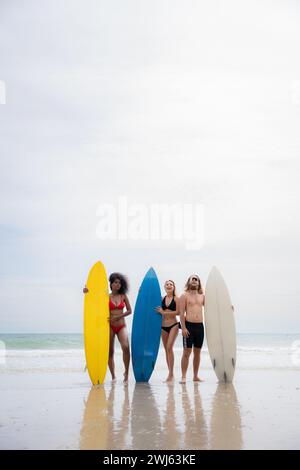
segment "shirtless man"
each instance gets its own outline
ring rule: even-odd
[[[182,329],[183,341],[183,353],[181,362],[182,376],[181,384],[186,384],[186,375],[189,363],[189,358],[193,348],[193,368],[194,382],[201,382],[198,374],[200,363],[200,354],[204,339],[203,312],[205,297],[203,293],[199,276],[195,275],[191,275],[188,280],[185,287],[185,293],[180,298],[180,320]]]

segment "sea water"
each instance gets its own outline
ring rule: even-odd
[[[1,350],[0,372],[18,372],[22,373],[31,372],[79,372],[84,370],[85,366],[83,334],[0,334]],[[237,368],[244,369],[279,369],[300,370],[300,334],[237,334]],[[182,352],[182,337],[180,332],[174,345],[175,367],[180,367],[180,360]],[[211,368],[209,356],[206,343],[203,344],[201,368]],[[156,369],[165,369],[165,356],[163,346],[161,343]],[[116,360],[120,363],[122,351],[116,337],[115,342]]]

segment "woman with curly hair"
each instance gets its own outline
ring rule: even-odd
[[[120,273],[115,272],[110,275],[109,280],[111,292],[109,296],[109,305],[110,315],[109,319],[110,323],[110,339],[109,358],[108,363],[113,382],[116,380],[115,372],[114,353],[114,348],[115,336],[117,336],[123,352],[123,360],[125,369],[124,374],[124,383],[128,383],[128,376],[130,360],[130,352],[128,336],[125,320],[125,317],[132,313],[131,306],[127,294],[129,287],[127,277]],[[84,294],[88,292],[86,286],[83,290]]]

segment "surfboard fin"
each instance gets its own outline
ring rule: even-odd
[[[213,359],[213,366],[214,370],[216,366],[216,361],[217,360]]]
[[[226,384],[227,382],[227,375],[225,371],[224,373],[224,380]]]
[[[232,364],[235,369],[235,361],[233,357],[232,359]]]

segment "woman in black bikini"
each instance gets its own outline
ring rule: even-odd
[[[176,291],[175,284],[171,279],[165,282],[164,286],[167,295],[162,299],[162,303],[161,307],[157,307],[156,311],[162,315],[162,340],[165,350],[167,363],[169,371],[169,374],[165,382],[172,382],[174,378],[174,372],[173,374],[174,364],[174,356],[173,347],[179,331],[180,324],[177,320],[176,316],[179,315],[179,310],[177,306],[179,305],[179,300],[176,295]]]

